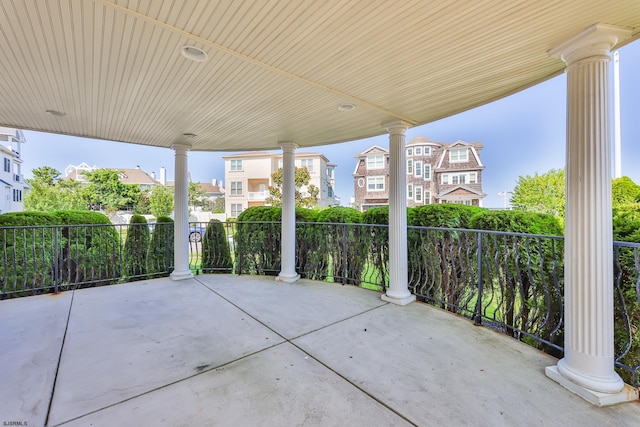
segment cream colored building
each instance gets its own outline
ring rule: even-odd
[[[225,196],[225,212],[228,217],[235,218],[248,207],[265,205],[269,194],[269,187],[273,185],[272,174],[282,167],[282,154],[263,152],[254,152],[224,156],[226,189]],[[340,204],[340,200],[335,193],[335,180],[334,169],[337,165],[330,163],[325,156],[319,153],[307,152],[295,153],[295,167],[306,167],[310,174],[310,185],[314,185],[319,189],[317,206],[326,207]],[[302,187],[300,192],[305,193],[307,187]]]

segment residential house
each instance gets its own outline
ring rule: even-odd
[[[151,190],[160,183],[155,178],[155,173],[149,174],[141,169],[138,165],[136,168],[108,168],[120,171],[120,181],[125,184],[131,184],[140,186],[141,190]],[[83,162],[78,165],[69,165],[64,169],[65,175],[64,179],[72,179],[84,184],[88,182],[84,174],[86,172],[90,172],[99,169],[97,166],[90,166]]]
[[[273,185],[272,174],[282,167],[282,154],[278,154],[263,152],[254,152],[224,156],[225,166],[225,180],[227,184],[225,195],[225,211],[228,217],[237,217],[241,212],[249,207],[265,205],[269,194],[269,187]],[[314,185],[319,189],[318,198],[316,205],[322,207],[338,205],[340,200],[335,193],[335,177],[334,170],[336,165],[331,163],[323,154],[311,152],[300,152],[295,154],[295,166],[299,168],[306,167],[310,175],[309,185]],[[304,193],[308,190],[304,186],[299,190]]]
[[[0,174],[0,195],[2,198],[0,202],[0,213],[23,211],[23,198],[29,187],[25,181],[22,172],[21,144],[26,143],[25,138],[22,130],[4,127],[0,127],[0,154],[3,158],[3,168]]]
[[[424,137],[416,137],[406,143],[406,184],[407,206],[412,207],[435,203],[453,203],[480,206],[485,195],[482,191],[482,172],[484,168],[479,153],[483,146],[480,142],[468,143],[460,140],[450,144],[430,140]],[[356,166],[354,172],[354,203],[356,208],[363,211],[375,206],[388,205],[389,201],[389,151],[385,148],[375,145],[356,155]]]

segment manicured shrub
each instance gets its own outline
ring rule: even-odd
[[[106,216],[98,212],[65,210],[51,212],[57,219],[59,224],[66,225],[61,227],[64,244],[60,259],[60,272],[62,282],[68,284],[98,283],[103,284],[112,283],[119,280],[121,275],[121,245],[119,233]]]
[[[421,206],[410,209],[408,225],[446,228],[474,228],[469,226],[469,221],[473,216],[483,212],[482,208],[471,206],[455,204],[434,204],[430,205]]]
[[[14,212],[0,215],[0,275],[2,279],[0,297],[6,295],[17,296],[35,293],[60,282],[56,274],[59,255],[62,251],[64,243],[60,228],[55,226],[57,220],[54,215],[42,212]]]
[[[128,228],[126,240],[124,248],[124,259],[123,261],[125,274],[128,280],[135,280],[141,277],[146,277],[148,272],[147,259],[147,254],[149,246],[150,235],[148,225],[145,217],[140,215],[133,215]]]
[[[233,269],[231,254],[224,225],[218,220],[212,219],[208,224],[202,242],[202,270],[207,273],[230,273]]]
[[[281,258],[281,209],[277,207],[258,206],[248,208],[239,215],[236,222],[236,254],[240,271],[246,273],[257,274],[276,275],[280,272]]]
[[[371,261],[378,274],[381,284],[384,288],[388,287],[389,248],[389,233],[388,229],[389,215],[389,210],[388,206],[379,206],[366,210],[362,216],[362,222],[366,224],[381,225],[380,227],[370,227],[367,237],[367,243],[365,246],[368,250]]]
[[[336,206],[320,211],[317,222],[330,224],[323,225],[324,232],[320,238],[324,251],[324,259],[328,269],[328,275],[332,277],[334,281],[340,281],[345,284],[360,285],[362,273],[367,260],[367,251],[363,249],[366,242],[364,228],[356,225],[362,223],[362,214],[358,210],[346,207]]]
[[[487,280],[485,284],[485,297],[489,299],[493,288],[504,296],[505,308],[500,314],[504,323],[512,326],[504,332],[515,337],[521,337],[519,330],[529,332],[542,337],[559,346],[563,346],[563,334],[559,327],[562,320],[563,308],[562,302],[563,288],[563,241],[532,236],[529,234],[558,236],[562,234],[562,228],[554,215],[517,210],[510,211],[486,211],[470,219],[470,226],[475,229],[523,233],[527,235],[500,235],[487,234],[483,236],[483,252],[494,254],[494,259],[499,259],[500,263],[493,263],[493,267],[503,279],[501,283],[493,283]],[[528,343],[543,348],[547,352],[560,356],[552,347],[541,346],[536,340]]]
[[[164,216],[159,216],[156,220],[152,233],[148,259],[149,263],[148,268],[150,273],[154,273],[153,277],[161,277],[169,275],[173,271],[174,261],[174,221],[170,217]]]

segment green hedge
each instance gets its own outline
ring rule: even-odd
[[[64,246],[61,229],[55,226],[58,220],[53,214],[41,212],[15,212],[0,215],[0,274],[2,278],[2,293],[11,293],[16,296],[22,295],[21,291],[32,293],[60,282],[57,276],[59,258]]]
[[[149,249],[148,262],[148,267],[149,273],[153,273],[153,277],[163,277],[168,275],[173,271],[174,263],[174,221],[170,217],[164,216],[160,216],[156,219],[156,223],[154,226]]]
[[[102,284],[108,284],[119,280],[121,273],[121,243],[119,234],[114,226],[105,226],[112,224],[107,216],[97,212],[87,211],[75,211],[67,210],[51,212],[58,219],[58,223],[68,226],[61,228],[64,241],[64,246],[60,263],[61,279],[63,283],[78,284],[93,282],[98,282]]]
[[[319,246],[323,248],[324,265],[328,266],[328,275],[332,277],[334,281],[339,281],[346,284],[360,285],[362,273],[367,260],[367,251],[363,249],[366,242],[364,227],[352,226],[345,227],[338,224],[357,224],[362,223],[362,213],[355,209],[340,206],[336,206],[319,211],[318,222],[323,223],[337,223],[337,224],[323,227],[325,231],[319,238]]]
[[[239,215],[236,221],[236,254],[239,269],[242,273],[275,275],[279,274],[281,262],[281,209],[277,207],[258,206],[248,208]]]
[[[231,273],[233,269],[233,263],[231,258],[231,254],[224,225],[218,220],[212,219],[208,224],[202,240],[202,267],[203,272],[216,273]]]
[[[146,277],[148,273],[147,254],[149,246],[150,234],[147,222],[145,217],[140,215],[133,215],[130,222],[124,247],[124,257],[123,261],[124,267],[124,273],[128,281],[140,279],[142,277]]]

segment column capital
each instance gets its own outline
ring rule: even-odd
[[[590,26],[579,33],[562,42],[549,50],[548,53],[551,57],[561,59],[568,65],[585,58],[603,55],[608,55],[615,45],[631,36],[633,31],[629,28],[599,23]]]
[[[188,151],[192,148],[192,144],[191,143],[183,142],[177,142],[172,144],[171,148],[176,151],[180,151],[184,152]]]
[[[281,141],[283,142],[278,142],[283,151],[288,151],[292,152],[296,150],[296,149],[300,147],[295,143],[290,141]]]
[[[382,126],[391,134],[405,134],[406,130],[411,127],[410,123],[400,120],[396,120],[389,122],[383,123]]]

